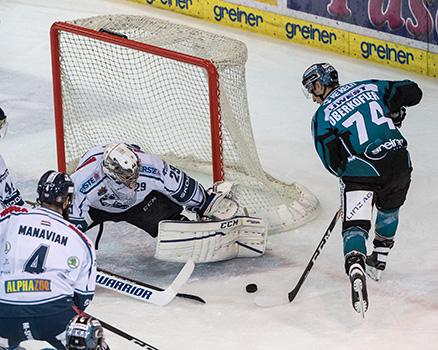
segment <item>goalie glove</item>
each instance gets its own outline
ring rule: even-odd
[[[401,107],[399,111],[392,113],[391,112],[389,116],[393,121],[394,125],[399,128],[401,127],[402,123],[406,116],[406,109],[405,107]]]
[[[232,198],[233,194],[232,192],[233,184],[229,182],[218,182],[213,185],[213,187],[207,190],[208,196],[207,200],[197,213],[202,217],[213,220],[225,220],[234,217],[237,213],[239,209],[238,203]]]

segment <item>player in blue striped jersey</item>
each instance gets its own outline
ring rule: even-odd
[[[4,160],[0,155],[0,208],[6,208],[12,205],[24,205],[24,202],[18,189],[13,184],[9,170],[6,166]],[[0,139],[4,138],[7,132],[8,125],[7,118],[3,110],[0,107]]]
[[[233,216],[238,208],[235,202],[218,193],[209,192],[197,181],[178,168],[166,162],[157,156],[144,153],[138,146],[122,143],[114,143],[94,147],[81,157],[77,169],[71,176],[75,184],[76,192],[70,216],[70,221],[83,231],[106,221],[120,222],[125,221],[142,229],[155,238],[158,233],[158,223],[163,220],[174,220],[185,219],[180,215],[184,208],[203,216],[210,216],[216,219],[226,219]],[[224,213],[213,212],[211,208],[220,203],[225,209]]]
[[[37,200],[41,207],[36,209],[29,209],[22,207],[12,206],[0,213],[0,338],[8,339],[8,349],[16,349],[22,341],[34,339],[47,341],[57,349],[65,349],[65,330],[68,323],[75,314],[73,306],[83,310],[88,306],[94,295],[96,272],[95,252],[91,241],[79,230],[67,221],[68,209],[74,196],[74,185],[68,175],[54,171],[48,171],[41,178],[38,184],[38,196]]]

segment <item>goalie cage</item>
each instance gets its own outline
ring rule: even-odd
[[[267,221],[270,233],[281,232],[297,227],[311,220],[317,215],[319,203],[316,197],[302,185],[295,183],[287,184],[276,179],[263,171],[255,146],[248,108],[245,74],[247,51],[245,43],[230,38],[159,19],[141,16],[111,15],[54,23],[51,28],[52,67],[58,164],[59,170],[72,172],[80,156],[95,145],[119,140],[140,145],[145,152],[158,155],[167,161],[188,171],[209,172],[215,181],[228,180],[237,184],[235,194],[237,201],[252,215],[262,217]]]

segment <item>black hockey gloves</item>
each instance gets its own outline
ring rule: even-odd
[[[389,116],[393,121],[394,125],[399,128],[401,127],[402,123],[406,116],[406,109],[405,107],[401,107],[399,111],[389,114]]]

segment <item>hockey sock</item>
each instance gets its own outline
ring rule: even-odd
[[[397,228],[399,220],[399,209],[388,211],[384,211],[378,210],[376,220],[375,229],[376,235],[376,239],[382,240],[389,239],[393,239],[396,233]]]
[[[353,251],[356,251],[366,255],[366,240],[368,236],[368,232],[362,228],[357,226],[353,226],[343,230],[342,232],[344,245],[344,256],[346,256]]]

